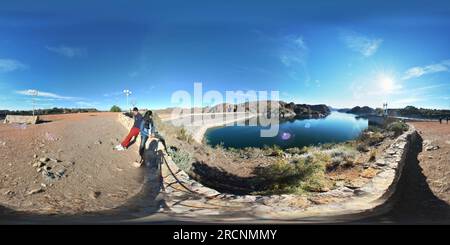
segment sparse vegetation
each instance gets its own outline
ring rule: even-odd
[[[263,151],[265,155],[270,156],[276,157],[280,157],[284,156],[284,151],[279,146],[275,145],[271,146],[267,146],[263,147]]]
[[[187,152],[179,149],[173,148],[175,147],[171,147],[168,149],[168,153],[171,157],[175,164],[183,170],[187,172],[189,172],[192,166],[193,157]]]
[[[327,182],[325,178],[325,166],[327,161],[329,161],[329,157],[324,154],[317,154],[319,153],[304,157],[299,157],[289,161],[284,159],[280,159],[276,163],[261,169],[257,169],[256,174],[262,181],[268,184],[265,191],[260,193],[267,194],[294,193],[301,193],[307,191],[319,191],[327,187]]]
[[[386,137],[381,128],[377,127],[369,126],[369,128],[363,131],[359,136],[356,141],[356,149],[360,152],[368,152],[370,147],[378,144],[382,142],[385,138]]]
[[[177,139],[184,141],[188,143],[192,143],[193,142],[193,138],[192,137],[187,131],[185,128],[181,128],[178,133],[177,135]]]
[[[409,126],[405,123],[401,121],[397,121],[399,122],[394,122],[388,125],[387,128],[388,131],[394,132],[394,137],[396,137],[400,135],[404,132],[408,130],[409,128]]]
[[[345,168],[354,166],[355,164],[355,159],[357,154],[356,150],[350,147],[342,145],[329,150],[324,151],[331,156],[331,162],[326,165],[328,171],[332,171],[338,167],[345,167]]]

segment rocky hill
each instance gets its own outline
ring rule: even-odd
[[[359,107],[361,106],[357,106],[345,112],[348,113],[359,115],[375,114],[375,109],[372,108],[367,106]]]
[[[297,116],[302,117],[324,117],[328,116],[331,112],[330,108],[324,104],[313,105],[303,104],[296,104],[292,102],[288,103],[281,101],[263,101],[267,103],[267,105],[260,108],[259,109],[257,101],[235,104],[224,103],[211,107],[204,107],[203,112],[211,113],[226,112],[240,112],[263,113],[268,113],[269,111],[273,115],[277,115],[284,118],[295,117]],[[280,110],[276,110],[275,103],[278,103],[279,109]]]

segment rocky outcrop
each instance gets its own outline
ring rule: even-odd
[[[280,113],[283,118],[283,112],[285,117],[295,116],[300,117],[324,117],[328,116],[331,112],[330,108],[327,106],[323,104],[313,105],[303,104],[287,103],[280,101]]]
[[[193,108],[193,112],[196,110],[200,112],[207,113],[220,113],[224,112],[228,113],[239,112],[244,112],[258,114],[270,114],[273,116],[278,116],[282,118],[305,117],[319,118],[328,116],[331,112],[330,108],[324,104],[313,105],[303,104],[296,104],[293,102],[288,103],[283,101],[255,101],[236,104],[223,103],[212,107],[198,108]]]
[[[345,112],[358,115],[366,115],[375,114],[375,109],[371,108],[367,106],[359,107],[361,106],[357,106]]]

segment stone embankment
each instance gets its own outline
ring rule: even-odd
[[[10,123],[29,124],[34,124],[38,123],[39,119],[39,117],[37,116],[30,116],[12,115],[7,115],[4,121],[4,123]]]

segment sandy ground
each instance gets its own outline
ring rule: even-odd
[[[416,128],[422,137],[424,142],[429,142],[433,146],[438,146],[440,149],[432,150],[426,150],[426,143],[418,157],[420,167],[424,176],[426,176],[426,182],[434,194],[440,199],[444,201],[448,204],[450,204],[450,124],[446,124],[445,121],[441,124],[438,122],[416,122],[412,123]]]
[[[139,192],[142,186],[143,177],[142,170],[132,166],[132,162],[138,159],[137,152],[137,144],[133,145],[128,151],[121,152],[113,151],[113,146],[119,143],[127,132],[117,121],[117,113],[83,113],[79,114],[55,115],[41,117],[47,122],[35,125],[0,124],[0,205],[14,210],[27,211],[38,213],[74,213],[106,210],[119,206]],[[45,165],[50,167],[50,172],[65,171],[61,178],[49,179],[37,170],[37,166],[32,166],[42,158],[50,158]]]

